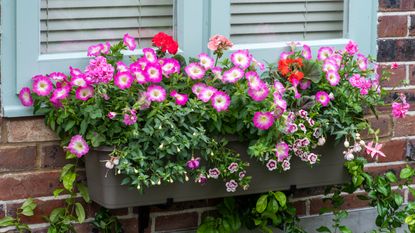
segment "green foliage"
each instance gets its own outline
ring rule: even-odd
[[[34,211],[37,205],[32,198],[28,198],[22,205],[22,206],[17,209],[16,213],[16,217],[7,216],[1,219],[0,220],[0,228],[7,227],[15,227],[18,232],[20,233],[27,232],[31,232],[27,224],[21,222],[21,216],[25,216],[29,217],[34,215]]]
[[[106,209],[102,207],[95,215],[94,219],[91,223],[94,227],[97,230],[101,233],[123,233],[124,231],[122,228],[121,224],[118,219],[118,218],[112,215],[111,214],[108,209]]]
[[[198,227],[197,233],[236,233],[240,231],[241,225],[241,221],[239,213],[236,211],[236,206],[235,199],[231,198],[225,198],[223,202],[218,206],[219,217],[208,216],[204,219],[202,224]]]

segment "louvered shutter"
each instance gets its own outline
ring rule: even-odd
[[[344,0],[231,0],[230,36],[232,41],[237,44],[252,43],[291,41],[343,38],[343,18]]]
[[[41,53],[45,54],[67,52],[75,52],[84,51],[90,45],[99,42],[107,41],[112,42],[120,40],[126,32],[136,37],[139,35],[139,42],[141,47],[147,47],[151,45],[151,37],[158,32],[162,31],[172,35],[173,21],[173,0],[68,0],[41,0],[41,12],[40,16],[41,30]]]

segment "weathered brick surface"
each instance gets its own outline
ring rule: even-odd
[[[409,79],[411,85],[415,85],[415,65],[409,65],[409,75],[408,79]]]
[[[415,9],[415,0],[379,0],[379,11],[410,11]]]
[[[182,229],[192,229],[197,227],[198,219],[198,214],[197,212],[193,212],[191,213],[187,213],[171,215],[162,216],[156,217],[155,222],[155,230],[158,231],[170,231]]]
[[[0,172],[7,172],[23,170],[31,170],[35,169],[36,165],[36,145],[31,145],[29,146],[0,146]]]
[[[359,193],[361,194],[349,194],[345,196],[344,197],[345,201],[343,205],[342,204],[341,209],[353,209],[367,207],[368,205],[368,201],[364,201],[359,199],[358,196],[359,195],[364,193]],[[330,201],[325,201],[321,198],[312,198],[314,199],[310,199],[310,214],[319,214],[321,208],[328,208],[332,207]]]
[[[8,142],[33,142],[48,141],[52,141],[59,140],[55,133],[45,126],[43,118],[24,118],[22,119],[17,119],[7,120],[6,124],[7,126],[8,137],[7,138]]]
[[[380,75],[382,70],[386,70],[390,72],[391,74],[390,80],[384,81],[382,82],[382,86],[385,87],[393,87],[402,86],[402,82],[405,81],[406,77],[406,65],[398,65],[398,68],[393,70],[391,68],[390,70],[390,65],[380,65],[378,71],[378,72]]]
[[[415,116],[407,116],[407,117],[400,119],[396,119],[394,122],[394,136],[398,137],[405,136],[415,135]]]
[[[392,119],[390,115],[381,115],[376,118],[375,116],[371,116],[367,118],[370,123],[371,127],[375,130],[380,130],[379,137],[386,137],[392,135]],[[370,135],[365,131],[366,132],[362,132],[362,136],[363,138],[374,137]]]
[[[0,218],[3,218],[5,215],[5,206],[4,205],[0,205]]]
[[[40,146],[40,153],[41,167],[44,168],[58,168],[63,166],[68,163],[68,159],[67,161],[65,157],[65,152],[64,152],[62,147],[58,144],[45,144]]]
[[[44,223],[45,221],[44,216],[49,216],[49,215],[53,209],[64,206],[64,200],[52,200],[44,201],[37,199],[34,200],[37,205],[37,206],[34,212],[34,216],[29,217],[23,216],[21,218],[22,222],[25,223],[29,224]],[[21,203],[14,203],[12,204],[7,204],[7,214],[10,216],[16,216],[16,212],[19,207],[23,204]]]
[[[410,36],[414,36],[415,34],[415,15],[411,15],[410,18],[409,33]]]
[[[384,62],[405,61],[411,61],[415,60],[415,39],[388,39],[386,40],[378,40],[378,53],[377,60],[380,62]]]
[[[306,215],[306,202],[304,201],[296,201],[291,204],[296,208],[296,213],[298,216],[302,216]]]
[[[383,144],[382,151],[385,153],[386,157],[378,157],[378,158],[377,162],[382,163],[386,162],[390,162],[401,161],[405,159],[406,154],[406,150],[407,140],[388,140],[381,143]],[[370,162],[375,162],[376,160],[372,158],[371,157],[371,156],[366,154],[365,151],[362,151],[362,155]]]
[[[408,31],[407,18],[407,16],[402,16],[398,15],[400,16],[382,16],[378,18],[378,34],[380,38],[387,37],[399,37],[406,36]]]

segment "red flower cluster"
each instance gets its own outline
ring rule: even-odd
[[[278,64],[278,70],[282,76],[288,77],[288,80],[292,83],[296,82],[297,83],[302,80],[304,77],[304,73],[298,70],[303,66],[303,63],[302,58],[298,58],[294,59],[286,58],[288,59],[281,59]]]
[[[166,51],[171,54],[176,54],[178,50],[178,43],[170,36],[165,33],[161,32],[159,32],[153,37],[152,41],[153,45],[161,49],[161,51],[166,52]]]

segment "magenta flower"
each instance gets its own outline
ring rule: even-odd
[[[30,88],[29,87],[25,87],[21,89],[19,93],[19,100],[21,101],[22,105],[28,107],[33,105],[33,100],[31,94]]]
[[[290,134],[294,133],[298,130],[298,126],[295,124],[291,123],[287,123],[285,129],[286,133]]]
[[[285,52],[287,51],[283,52],[280,54],[280,59],[284,60],[285,59],[286,59],[290,56],[294,54],[294,52]]]
[[[230,173],[234,173],[238,171],[239,167],[239,165],[237,163],[233,162],[228,166],[228,171],[229,169]]]
[[[102,49],[102,44],[96,44],[98,45],[93,45],[88,47],[87,56],[99,56],[103,48]]]
[[[152,48],[145,48],[142,50],[144,55],[143,57],[146,59],[147,62],[152,63],[156,63],[157,61],[157,56],[155,52]]]
[[[124,45],[126,45],[127,46],[129,50],[134,50],[136,47],[137,46],[134,37],[131,36],[127,33],[126,33],[123,38]]]
[[[94,93],[94,88],[92,86],[89,86],[85,87],[80,87],[77,89],[75,94],[77,99],[84,101],[88,100],[89,98],[93,97]]]
[[[337,71],[331,70],[326,73],[326,78],[332,87],[333,86],[337,86],[339,84],[341,76],[340,78],[340,76]]]
[[[186,94],[180,94],[176,92],[178,91],[173,91],[169,94],[174,98],[175,98],[175,102],[177,105],[181,105],[182,106],[186,105],[186,104],[188,100],[188,95]]]
[[[207,182],[207,177],[205,175],[201,174],[200,174],[196,180],[197,183],[203,184]]]
[[[69,144],[67,148],[71,153],[75,155],[79,158],[81,158],[81,157],[89,152],[89,146],[81,135],[76,135],[72,137]]]
[[[131,109],[130,114],[125,113],[124,115],[123,122],[124,124],[128,126],[131,125],[135,124],[137,120],[136,111]]]
[[[268,130],[273,124],[275,120],[274,117],[271,112],[256,112],[254,115],[253,120],[254,126],[262,130]]]
[[[248,50],[239,50],[233,53],[232,53],[230,57],[231,61],[235,66],[245,70],[246,69],[249,67],[252,60],[252,55],[249,54]]]
[[[368,60],[365,56],[361,54],[357,54],[357,64],[360,70],[364,71],[367,70],[368,66]]]
[[[329,58],[325,60],[323,65],[322,69],[324,72],[333,71],[338,71],[339,69],[339,67],[334,59]]]
[[[70,70],[70,74],[72,78],[77,77],[83,76],[81,77],[85,76],[84,75],[80,69],[74,68],[70,66],[69,68]]]
[[[241,69],[237,67],[234,67],[228,70],[223,73],[223,77],[222,81],[225,83],[235,83],[242,78],[243,78],[244,74],[244,71]]]
[[[147,77],[144,71],[140,70],[135,70],[131,72],[132,74],[132,75],[136,81],[138,83],[143,85],[143,84],[147,83],[148,78]]]
[[[93,84],[98,83],[106,83],[110,82],[113,78],[114,71],[114,67],[110,64],[107,61],[105,57],[99,56],[94,59],[91,59],[88,66],[87,66],[85,70],[85,74],[83,74],[77,69],[71,69],[71,74],[72,78],[74,77],[85,76],[85,78],[88,82]]]
[[[53,80],[58,81],[66,80],[67,76],[66,78],[66,75],[60,72],[54,72],[50,74],[49,73],[48,77]]]
[[[116,64],[116,68],[118,72],[128,72],[130,71],[128,66],[123,62],[122,61],[118,61]]]
[[[185,67],[185,71],[190,78],[194,80],[201,79],[204,77],[205,73],[205,71],[203,67],[197,63],[191,63]]]
[[[71,89],[70,86],[66,86],[59,88],[55,89],[51,96],[50,100],[53,102],[57,102],[55,101],[60,100],[67,98],[69,95]]]
[[[269,171],[273,171],[273,170],[277,169],[277,161],[276,161],[272,159],[271,159],[267,162],[266,167],[267,167]]]
[[[249,71],[245,73],[245,78],[247,79],[249,88],[255,89],[261,87],[259,86],[263,83],[259,77],[259,75],[254,71]]]
[[[238,183],[234,180],[233,179],[231,180],[225,184],[227,189],[226,188],[227,192],[235,192],[237,187],[238,187]]]
[[[397,69],[399,65],[395,62],[396,63],[392,63],[391,65],[391,69]]]
[[[230,105],[231,101],[230,96],[224,92],[220,91],[218,91],[212,96],[211,100],[212,106],[219,112],[227,110]]]
[[[162,76],[162,71],[160,66],[156,63],[157,64],[147,64],[147,65],[144,71],[147,83],[148,82],[157,83],[161,82],[163,77]]]
[[[316,96],[316,101],[323,105],[324,107],[328,105],[330,101],[329,95],[325,92],[324,91],[320,91],[316,93],[315,98]]]
[[[128,72],[119,72],[121,73],[117,73],[114,78],[114,85],[115,85],[119,88],[123,90],[123,89],[127,89],[130,88],[134,80],[130,73]]]
[[[163,102],[166,98],[166,91],[163,87],[156,85],[152,85],[147,88],[147,94],[148,98],[150,101],[159,102]]]
[[[48,96],[51,92],[53,89],[53,85],[49,78],[45,76],[40,76],[36,78],[33,83],[33,89],[32,87],[33,92],[40,96]]]
[[[287,158],[289,154],[289,148],[288,144],[283,141],[282,141],[277,144],[276,145],[276,156],[277,160],[281,162]]]
[[[410,105],[409,104],[405,102],[406,103],[401,103],[393,102],[392,105],[392,116],[395,118],[404,118],[406,115],[410,107]]]
[[[333,49],[329,47],[322,47],[318,50],[318,54],[317,56],[318,60],[323,61],[330,57],[333,53]]]
[[[302,56],[307,60],[308,60],[312,59],[312,55],[310,46],[309,46],[305,44],[303,45]]]
[[[109,112],[107,115],[108,118],[111,119],[116,118],[114,117],[118,114],[114,112]]]
[[[172,58],[168,58],[164,59],[164,62],[161,68],[163,73],[165,76],[169,76],[171,74],[175,73],[179,73],[180,71],[180,65],[178,61]]]
[[[372,141],[365,145],[366,149],[366,153],[372,157],[373,158],[377,159],[379,156],[386,157],[386,155],[381,151],[380,151],[383,145],[381,144],[375,143],[377,144],[373,145],[373,141]]]
[[[260,102],[264,100],[268,97],[269,93],[269,89],[267,85],[266,84],[262,82],[259,87],[255,89],[251,88],[248,89],[248,95],[255,101]]]
[[[345,50],[348,54],[353,55],[357,53],[358,51],[358,47],[357,43],[356,43],[352,40],[351,40],[346,44],[345,49]]]
[[[210,177],[214,179],[218,179],[219,175],[221,174],[218,168],[212,168],[214,169],[210,169],[208,170],[209,176]]]
[[[281,109],[285,112],[285,111],[287,107],[287,103],[282,97],[282,96],[276,93],[274,93],[274,103],[277,107]]]
[[[252,58],[252,63],[254,66],[258,66],[261,71],[265,70],[265,65],[261,62],[257,61],[253,56]]]
[[[202,53],[198,55],[199,60],[200,60],[199,64],[206,70],[213,68],[214,64],[215,63],[213,58],[211,58],[208,54],[204,53]]]
[[[190,170],[194,170],[198,168],[199,168],[200,164],[200,159],[199,157],[195,158],[192,157],[186,164],[187,166]]]
[[[203,88],[200,92],[198,96],[199,99],[206,103],[207,102],[209,102],[212,97],[218,90],[215,88],[210,86],[206,86],[208,87]]]
[[[106,43],[100,44],[101,46],[101,53],[104,54],[108,54],[110,51],[111,46],[109,42],[104,42]]]
[[[192,92],[198,97],[203,89],[207,87],[204,83],[197,83],[193,85],[192,88]]]
[[[284,86],[281,82],[277,81],[274,81],[274,88],[279,94],[279,95],[283,96],[286,90]]]
[[[216,78],[220,80],[222,80],[222,68],[220,67],[215,67],[211,69],[211,70],[215,77]]]
[[[310,88],[311,84],[311,81],[309,80],[304,79],[302,80],[301,80],[299,84],[300,88],[300,89],[305,90],[309,88]]]
[[[81,87],[85,87],[89,85],[89,84],[85,79],[84,77],[80,76],[76,76],[71,78],[71,85]]]

